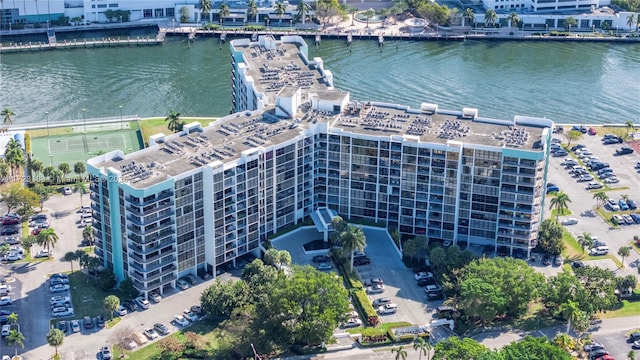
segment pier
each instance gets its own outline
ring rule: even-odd
[[[129,38],[125,39],[115,38],[110,38],[94,39],[90,40],[84,39],[70,41],[58,42],[55,35],[49,37],[49,43],[35,43],[31,42],[27,43],[17,43],[7,46],[0,46],[0,53],[6,53],[53,50],[63,49],[88,48],[110,47],[133,46],[152,46],[164,44],[164,34],[161,30],[155,38]]]

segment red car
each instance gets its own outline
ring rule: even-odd
[[[590,127],[588,130],[589,135],[596,135],[597,133],[596,129],[594,127]]]
[[[12,217],[7,216],[2,219],[2,225],[15,225],[20,223],[20,221],[18,218]]]
[[[32,230],[31,234],[35,236],[37,236],[42,230],[41,228],[37,228],[33,230]]]

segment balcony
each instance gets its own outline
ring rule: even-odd
[[[137,273],[134,271],[131,275],[132,278],[137,280],[143,283],[147,282],[147,286],[151,286],[151,284],[155,282],[159,283],[159,279],[164,275],[170,274],[171,273],[175,271],[176,269],[175,265],[172,265],[169,269],[162,271],[158,271],[153,274],[146,274],[146,277]]]
[[[133,254],[138,254],[135,256],[138,256],[140,261],[147,262],[154,259],[147,258],[143,260],[143,256],[150,254],[155,251],[158,251],[166,248],[170,246],[171,248],[170,252],[175,250],[173,246],[175,244],[175,240],[171,237],[159,242],[155,242],[145,246],[144,247],[140,245],[133,242],[128,242],[129,251]]]
[[[143,207],[150,204],[161,201],[161,200],[169,198],[173,196],[173,193],[170,191],[162,191],[162,192],[152,199],[146,201],[140,202],[140,198],[135,198],[132,196],[128,196],[124,199],[128,202],[135,205]]]

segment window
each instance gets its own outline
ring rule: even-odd
[[[143,17],[146,18],[152,18],[153,16],[153,14],[152,9],[144,9],[143,12]]]

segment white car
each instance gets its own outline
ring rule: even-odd
[[[138,306],[144,309],[148,309],[150,304],[149,301],[141,297],[137,297],[135,300]]]
[[[377,312],[381,315],[395,314],[397,311],[397,305],[394,303],[389,303],[379,307],[377,310]]]
[[[9,294],[10,293],[12,289],[10,285],[4,284],[0,284],[0,295],[4,296]]]
[[[73,193],[73,191],[71,187],[64,187],[62,190],[63,195],[72,195]]]
[[[156,292],[154,291],[153,291],[149,293],[148,297],[153,301],[156,303],[158,303],[162,300],[162,296]]]
[[[184,327],[189,325],[189,322],[184,316],[180,315],[175,315],[174,318],[174,322],[178,325]]]
[[[621,225],[625,224],[625,220],[624,220],[623,216],[616,214],[617,215],[613,215],[612,219],[616,224]]]
[[[54,317],[60,317],[73,316],[74,314],[74,310],[73,308],[61,307],[57,307],[52,310],[51,316]]]
[[[159,336],[159,335],[155,329],[151,328],[148,328],[143,331],[144,335],[150,340],[154,340],[158,338]]]
[[[618,179],[615,175],[604,180],[605,183],[610,184],[619,183],[619,177]]]
[[[590,182],[588,185],[588,189],[599,189],[603,188],[603,185],[601,183],[597,182]]]
[[[119,316],[123,316],[127,314],[128,313],[127,309],[120,305],[116,311],[115,311]]]
[[[7,305],[13,304],[12,303],[12,298],[9,296],[4,296],[0,297],[0,306]]]
[[[11,261],[16,261],[21,260],[23,259],[23,255],[16,251],[11,251],[13,252],[10,252],[5,256],[6,260]]]
[[[383,293],[385,290],[384,285],[380,284],[373,284],[373,285],[366,288],[366,292],[369,294],[376,294]]]
[[[332,269],[332,265],[329,263],[319,263],[316,268],[321,271],[327,270],[331,270]]]
[[[44,249],[40,251],[35,255],[35,258],[48,258],[49,256],[50,255],[48,250]]]
[[[358,318],[349,318],[348,320],[343,323],[342,327],[345,328],[349,328],[358,327],[362,325],[362,320],[361,320]]]
[[[71,302],[71,298],[68,296],[54,296],[50,298],[50,305],[54,306],[55,305],[60,305]]]
[[[567,225],[573,225],[578,224],[578,220],[575,218],[568,218],[561,221],[561,224],[566,226]]]
[[[70,286],[67,284],[57,284],[50,287],[50,291],[51,293],[62,292],[66,291],[70,289]]]
[[[11,326],[9,325],[3,325],[1,331],[1,336],[4,337],[8,336],[10,334]]]
[[[419,272],[415,274],[414,277],[416,281],[423,279],[432,278],[433,276],[434,275],[430,272]]]
[[[192,312],[188,309],[185,309],[183,312],[183,316],[191,322],[195,322],[199,320],[199,318],[196,314]]]
[[[135,349],[137,347],[137,343],[131,338],[123,338],[121,343],[123,346],[125,348],[129,350]]]

